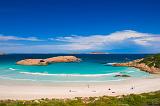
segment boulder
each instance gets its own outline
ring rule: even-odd
[[[16,64],[23,65],[48,65],[48,62],[46,61],[41,61],[44,59],[23,59],[25,60],[21,60],[17,62],[16,63]]]
[[[80,61],[80,59],[74,56],[56,56],[58,57],[54,57],[45,59],[45,61],[50,62],[48,63],[59,62],[73,62]]]
[[[80,61],[80,59],[74,56],[56,56],[58,57],[54,57],[45,59],[27,59],[21,60],[17,62],[16,63],[16,64],[23,65],[47,65],[51,63],[64,62],[76,62]]]

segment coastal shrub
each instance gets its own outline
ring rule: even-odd
[[[144,63],[149,66],[151,66],[149,67],[153,66],[157,68],[160,68],[160,54],[154,54],[156,55],[151,55],[146,57],[141,61],[140,62],[140,63]]]
[[[138,95],[132,94],[129,96],[125,96],[119,100],[123,101],[121,102],[124,103],[125,103],[129,105],[130,106],[145,106],[146,102],[146,97],[142,95]]]

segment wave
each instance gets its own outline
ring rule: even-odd
[[[127,73],[134,73],[136,71],[127,71]]]
[[[15,71],[13,70],[17,70],[18,69],[10,68],[8,69]]]
[[[107,63],[104,65],[112,65],[117,63]]]
[[[29,72],[20,72],[18,73],[24,74],[33,75],[46,76],[60,76],[64,77],[62,76],[67,77],[97,77],[110,76],[118,74],[121,74],[117,72],[118,73],[114,73],[102,74],[53,74],[43,73],[35,72],[36,73]]]

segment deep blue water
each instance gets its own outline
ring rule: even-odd
[[[124,79],[126,78],[120,78],[114,77],[115,75],[120,73],[122,74],[126,74],[136,78],[144,77],[148,77],[151,75],[147,73],[134,68],[126,67],[114,67],[110,65],[110,63],[125,62],[140,58],[142,58],[146,56],[145,54],[100,54],[96,55],[90,54],[77,54],[73,56],[75,56],[82,59],[82,61],[81,62],[69,63],[57,63],[51,64],[47,66],[28,66],[16,65],[15,63],[20,60],[28,58],[45,58],[57,56],[68,55],[70,54],[8,54],[10,55],[6,55],[0,56],[0,79],[19,80],[43,81],[56,82],[81,82],[85,81],[97,82],[115,80],[115,81]]]

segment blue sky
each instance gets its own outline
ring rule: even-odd
[[[82,53],[85,52],[100,51],[112,53],[156,53],[160,52],[160,0],[0,0],[0,51],[11,53],[67,53],[78,52]]]

